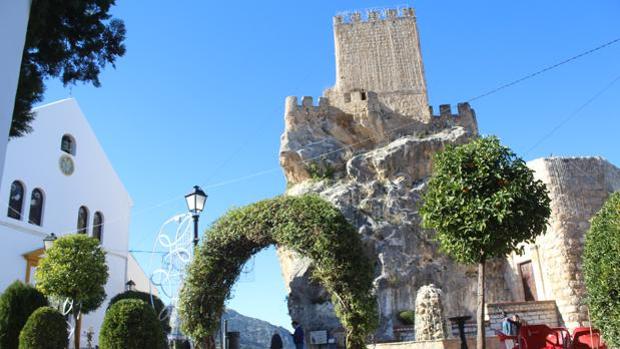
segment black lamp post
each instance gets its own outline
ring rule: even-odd
[[[46,251],[52,247],[54,242],[57,238],[55,234],[53,233],[52,233],[48,235],[43,239],[44,246],[44,250],[46,250]]]
[[[134,291],[136,285],[134,281],[130,279],[130,280],[126,282],[125,286],[125,290],[128,291]]]
[[[198,244],[198,221],[200,213],[203,211],[208,195],[198,186],[194,186],[194,190],[190,193],[185,196],[186,202],[187,202],[188,210],[192,213],[194,224],[194,247]]]

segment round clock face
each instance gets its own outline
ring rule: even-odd
[[[67,175],[67,176],[71,175],[74,171],[74,163],[71,157],[70,157],[66,155],[62,155],[60,158],[59,162],[59,166],[63,174]]]

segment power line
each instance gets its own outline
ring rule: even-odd
[[[553,64],[535,72],[528,74],[520,78],[492,89],[484,93],[467,100],[467,102],[471,102],[493,94],[498,92],[509,87],[511,87],[522,82],[554,69],[558,67],[580,58],[591,54],[602,49],[610,46],[620,41],[620,37],[615,39],[594,48],[588,50],[557,63]]]
[[[524,153],[524,156],[528,154],[547,139],[549,138],[557,131],[566,124],[572,119],[577,116],[589,105],[597,99],[608,90],[616,83],[620,80],[620,75],[618,75],[592,96],[572,112],[565,118],[555,126]]]

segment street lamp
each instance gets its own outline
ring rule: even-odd
[[[52,233],[48,235],[43,239],[44,246],[44,250],[46,250],[46,251],[52,247],[54,242],[57,238],[55,234],[53,233]]]
[[[203,211],[208,195],[198,186],[194,186],[194,190],[190,193],[185,196],[185,198],[187,203],[188,209],[192,215],[194,223],[194,247],[198,244],[198,221],[200,213]]]
[[[125,286],[125,290],[128,291],[134,291],[136,285],[134,281],[130,279],[130,280],[126,282]]]

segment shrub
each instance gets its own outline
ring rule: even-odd
[[[0,348],[5,349],[14,349],[18,348],[20,332],[31,314],[38,308],[48,305],[46,298],[35,288],[20,281],[14,281],[5,291],[0,298]]]
[[[99,344],[101,349],[141,349],[145,348],[154,349],[162,349],[166,347],[166,342],[161,326],[153,309],[146,302],[136,299],[123,299],[112,305],[107,311],[100,331]]]
[[[170,333],[171,329],[169,322],[169,315],[167,310],[164,304],[161,299],[154,295],[153,295],[151,299],[151,294],[149,293],[138,291],[125,291],[125,292],[118,294],[111,299],[108,306],[108,309],[114,304],[121,300],[126,299],[137,299],[141,300],[145,302],[153,308],[160,322],[163,331],[166,335]]]
[[[584,251],[584,276],[588,295],[587,299],[591,318],[595,325],[601,330],[608,345],[613,348],[620,348],[620,342],[620,290],[620,233],[620,192],[615,192],[607,201],[598,213],[592,219],[590,228],[586,235]]]
[[[415,311],[411,310],[405,310],[398,313],[398,317],[399,321],[405,325],[414,325],[415,321]]]
[[[19,336],[19,349],[63,349],[67,347],[68,343],[68,335],[67,324],[64,318],[58,311],[53,308],[45,306],[38,309],[29,317]]]

